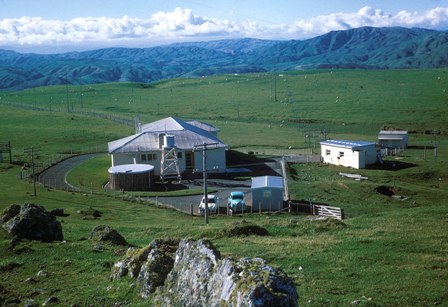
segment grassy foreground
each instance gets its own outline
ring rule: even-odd
[[[288,146],[311,151],[318,137],[307,139],[304,135],[328,129],[332,138],[375,140],[377,131],[385,125],[412,130],[411,143],[418,146],[405,151],[401,157],[391,157],[388,161],[399,166],[395,169],[371,169],[356,171],[370,179],[359,182],[340,177],[339,172],[352,172],[346,169],[318,164],[289,165],[290,191],[294,199],[321,201],[344,208],[348,218],[342,222],[313,220],[306,216],[290,214],[225,217],[213,216],[207,227],[200,218],[186,216],[171,210],[156,208],[153,204],[124,201],[103,195],[70,193],[39,188],[36,197],[32,196],[32,185],[18,179],[22,164],[0,163],[0,210],[14,203],[34,202],[48,209],[63,208],[68,216],[60,218],[66,243],[46,243],[23,241],[14,247],[4,230],[0,228],[0,300],[1,304],[24,305],[30,298],[40,305],[50,296],[57,296],[61,305],[110,305],[117,303],[133,306],[149,305],[137,297],[131,281],[109,282],[111,264],[123,255],[125,248],[116,246],[99,247],[87,239],[93,226],[105,224],[115,227],[132,245],[143,246],[156,238],[209,237],[223,254],[239,257],[261,257],[286,271],[295,281],[300,296],[299,304],[314,306],[346,306],[355,301],[365,306],[422,306],[447,304],[448,254],[448,205],[447,128],[448,100],[445,90],[448,86],[444,70],[420,71],[355,71],[301,72],[277,78],[277,102],[273,98],[272,77],[258,75],[222,76],[211,78],[166,81],[146,87],[136,84],[93,85],[89,91],[84,86],[83,107],[131,117],[138,113],[144,122],[173,115],[206,120],[221,128],[220,137],[232,147],[262,153],[287,151]],[[133,128],[76,113],[56,112],[56,101],[64,107],[65,88],[51,87],[14,93],[1,93],[2,98],[30,104],[52,104],[52,112],[39,111],[2,106],[0,141],[12,141],[14,161],[29,161],[22,148],[33,146],[41,147],[38,162],[64,151],[90,151],[103,148],[107,142],[133,133]],[[72,172],[73,179],[88,186],[95,181],[100,189],[108,159],[104,156]],[[265,227],[271,236],[227,237],[222,235],[224,230],[244,220]],[[438,129],[443,134],[437,135],[439,154],[435,162],[431,147],[434,137],[426,132]],[[377,192],[379,186],[386,186],[396,194],[407,196],[408,200],[399,200]],[[93,208],[103,213],[97,220],[87,213]],[[77,89],[71,86],[69,96],[74,99]],[[78,98],[73,109],[82,107]]]

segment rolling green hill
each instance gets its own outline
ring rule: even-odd
[[[0,227],[0,304],[5,305],[42,305],[50,296],[57,297],[60,305],[147,306],[152,302],[138,297],[136,284],[127,279],[110,282],[111,265],[124,256],[125,247],[106,244],[102,246],[87,239],[93,227],[104,223],[118,230],[133,246],[142,247],[157,238],[209,238],[225,257],[261,257],[284,270],[297,286],[300,306],[422,306],[445,305],[447,300],[446,283],[448,277],[447,246],[448,188],[448,117],[448,77],[445,69],[393,70],[334,70],[299,71],[277,74],[260,73],[166,80],[153,83],[117,83],[76,86],[50,86],[0,94],[0,142],[11,140],[14,164],[9,164],[7,158],[0,165],[0,211],[11,204],[36,203],[48,209],[63,208],[66,216],[57,218],[62,222],[65,242],[48,243],[11,239],[4,229]],[[375,140],[379,129],[385,126],[410,130],[410,148],[398,156],[387,157],[387,161],[400,167],[390,169],[374,168],[356,171],[370,180],[356,181],[337,175],[346,168],[317,163],[288,165],[290,192],[293,198],[323,202],[344,208],[347,218],[343,222],[313,219],[305,215],[288,213],[235,216],[210,216],[210,225],[204,225],[203,219],[160,208],[151,202],[130,198],[126,195],[106,196],[99,185],[90,185],[93,181],[102,183],[101,172],[105,173],[109,159],[106,155],[90,161],[71,174],[89,185],[89,190],[79,194],[37,186],[37,196],[32,196],[32,183],[20,179],[23,164],[30,161],[23,148],[34,146],[40,148],[38,163],[60,153],[93,151],[110,141],[134,133],[133,127],[102,118],[98,114],[132,118],[137,114],[144,123],[172,115],[187,119],[200,119],[215,125],[221,130],[219,136],[234,149],[256,152],[260,155],[315,151],[314,144],[323,137],[324,129],[332,139]],[[265,237],[253,236],[239,237],[223,235],[226,229],[248,222],[267,228],[270,235]],[[378,187],[385,187],[408,199],[396,199],[378,192]],[[439,157],[434,160],[432,145],[437,137]],[[101,218],[89,215],[93,210],[101,211]],[[431,135],[433,129],[440,130],[440,135]]]
[[[336,31],[311,39],[300,41],[269,41],[250,39],[228,40],[192,43],[182,43],[143,49],[133,48],[112,48],[89,51],[47,55],[29,54],[21,54],[10,51],[0,50],[0,89],[13,90],[39,86],[65,84],[88,84],[110,82],[151,82],[168,78],[206,76],[215,74],[281,71],[315,68],[438,68],[448,66],[448,33],[422,29],[390,28],[378,28],[364,27],[345,31]]]

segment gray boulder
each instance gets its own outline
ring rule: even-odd
[[[234,306],[297,306],[298,295],[293,281],[281,270],[268,265],[262,258],[244,258],[236,260],[229,257],[221,260],[218,252],[213,247],[210,242],[202,240],[198,241],[184,240],[179,245],[173,269],[167,277],[164,286],[158,294],[156,301],[163,305],[202,306],[221,306],[222,304]]]
[[[107,242],[116,245],[129,246],[129,245],[123,236],[116,231],[116,230],[111,227],[107,225],[98,225],[92,229],[90,236],[90,239],[94,241],[98,241]]]
[[[17,215],[20,211],[20,205],[14,204],[13,204],[3,210],[1,215],[0,218],[0,222],[1,224],[5,223]]]
[[[63,236],[61,223],[57,221],[54,215],[47,211],[41,206],[33,204],[25,204],[20,206],[20,210],[17,211],[17,205],[13,205],[3,211],[2,217],[1,219],[3,223],[2,227],[11,235],[18,238],[24,239],[37,240],[45,242],[59,241],[63,241]]]
[[[180,241],[175,240],[156,240],[151,243],[152,248],[148,255],[146,262],[142,266],[137,279],[140,286],[140,296],[147,298],[159,287],[163,285],[168,275],[172,270],[175,260],[175,254]]]
[[[112,269],[111,279],[114,280],[124,276],[128,276],[132,278],[137,278],[140,289],[140,293],[142,297],[149,297],[159,286],[163,285],[166,277],[173,267],[176,251],[179,244],[179,240],[155,240],[147,246],[141,249],[137,249],[132,247],[128,249],[123,260],[117,261],[114,265]]]
[[[293,281],[281,270],[268,265],[262,258],[244,258],[237,260],[229,257],[221,259],[220,254],[208,240],[183,240],[177,245],[175,241],[171,242],[156,240],[142,250],[129,249],[125,259],[116,263],[112,273],[113,279],[126,275],[136,278],[136,271],[140,270],[137,276],[141,297],[147,297],[152,296],[155,304],[165,306],[220,306],[224,305],[239,306],[297,306],[298,295]]]

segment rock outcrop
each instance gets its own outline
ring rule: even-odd
[[[90,239],[94,241],[100,241],[117,245],[128,246],[130,246],[129,245],[123,236],[116,231],[116,230],[111,227],[107,225],[98,225],[92,229],[90,236]]]
[[[0,219],[3,224],[2,227],[11,235],[18,238],[23,239],[37,240],[45,242],[59,241],[63,241],[63,236],[61,223],[57,221],[54,215],[47,211],[41,206],[33,204],[25,204],[21,206],[17,205],[12,205],[3,211]]]
[[[220,306],[224,305],[239,306],[297,306],[298,295],[293,281],[281,270],[268,265],[262,258],[243,258],[236,260],[230,257],[222,259],[219,253],[208,240],[183,240],[177,245],[175,241],[156,240],[142,250],[130,249],[124,259],[115,264],[112,273],[112,279],[126,275],[137,278],[141,297],[151,297],[156,305],[171,306]]]

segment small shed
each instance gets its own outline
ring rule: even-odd
[[[114,190],[135,191],[147,191],[151,189],[153,185],[154,179],[154,166],[150,165],[142,164],[126,164],[110,167],[108,171],[109,175],[109,187]]]
[[[379,159],[379,154],[376,148],[376,144],[372,142],[362,141],[334,140],[328,140],[320,142],[321,148],[321,158],[322,162],[330,164],[338,165],[360,169],[364,168],[368,165],[375,164]]]
[[[403,149],[407,147],[408,145],[408,131],[394,130],[381,130],[378,135],[378,140],[379,144],[382,148],[395,149]]]
[[[283,209],[283,199],[284,191],[283,178],[278,176],[261,176],[259,177],[253,177],[251,186],[252,196],[252,209],[254,212],[259,211],[277,211]]]

